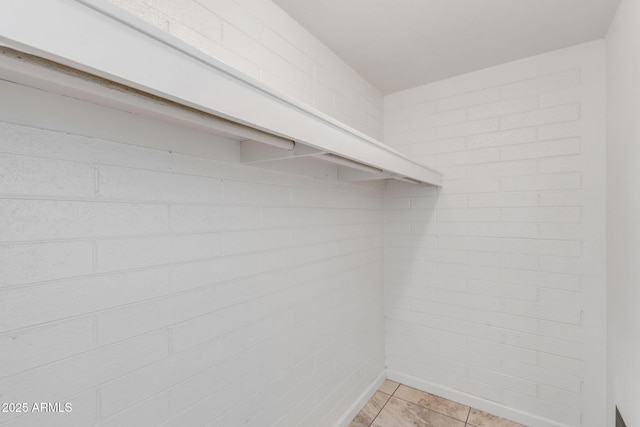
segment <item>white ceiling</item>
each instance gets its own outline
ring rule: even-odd
[[[273,0],[282,8],[335,52],[371,83],[385,94],[413,87],[434,81],[603,37],[620,0]]]

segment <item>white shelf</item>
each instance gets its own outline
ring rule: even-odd
[[[0,19],[0,44],[85,73],[83,82],[78,82],[78,76],[71,76],[68,70],[50,69],[6,54],[0,64],[2,73],[47,89],[131,111],[136,111],[202,128],[209,128],[234,136],[241,141],[242,161],[256,165],[280,163],[298,159],[317,159],[338,164],[338,177],[343,180],[398,179],[441,186],[442,175],[437,171],[413,161],[387,146],[291,98],[275,92],[261,83],[210,57],[103,0],[21,0],[4,7]],[[86,78],[87,74],[157,97],[156,102],[147,96],[123,95],[121,88],[93,82]]]

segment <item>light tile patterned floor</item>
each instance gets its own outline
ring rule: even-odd
[[[349,427],[508,427],[525,427],[525,426],[434,395],[389,380],[385,381],[378,390],[351,423]]]

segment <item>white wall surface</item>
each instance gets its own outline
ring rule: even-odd
[[[386,194],[385,281],[387,368],[389,377],[533,426],[605,426],[605,107],[604,42],[593,42],[434,83],[385,97],[385,142],[417,159],[440,169],[445,174],[442,190],[391,191]]]
[[[211,159],[212,151],[225,160],[238,159],[238,144],[216,137],[3,82],[0,89],[0,115],[0,375],[0,402],[71,402],[74,410],[67,414],[0,414],[0,424],[4,426],[235,426],[332,426],[343,421],[359,398],[379,380],[384,368],[382,265],[382,188],[330,182],[262,170]],[[179,153],[187,146],[191,154]]]
[[[633,0],[623,0],[607,36],[608,139],[607,144],[607,249],[608,321],[610,400],[608,410],[613,411],[616,404],[629,427],[640,425],[640,209],[640,3]],[[614,414],[610,413],[607,421],[613,426]]]
[[[331,51],[270,0],[108,0],[206,53],[255,78],[281,92],[309,105],[378,140],[382,139],[382,97],[379,91],[372,86]]]

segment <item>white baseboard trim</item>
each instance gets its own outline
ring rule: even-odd
[[[363,407],[371,398],[382,384],[386,378],[386,371],[382,371],[371,385],[360,395],[356,401],[338,421],[334,425],[334,427],[348,427],[351,422]]]
[[[388,379],[392,380],[423,391],[443,397],[504,418],[512,420],[530,427],[569,427],[563,424],[522,411],[518,410],[457,390],[446,387],[405,374],[392,370],[387,370],[386,374]]]

